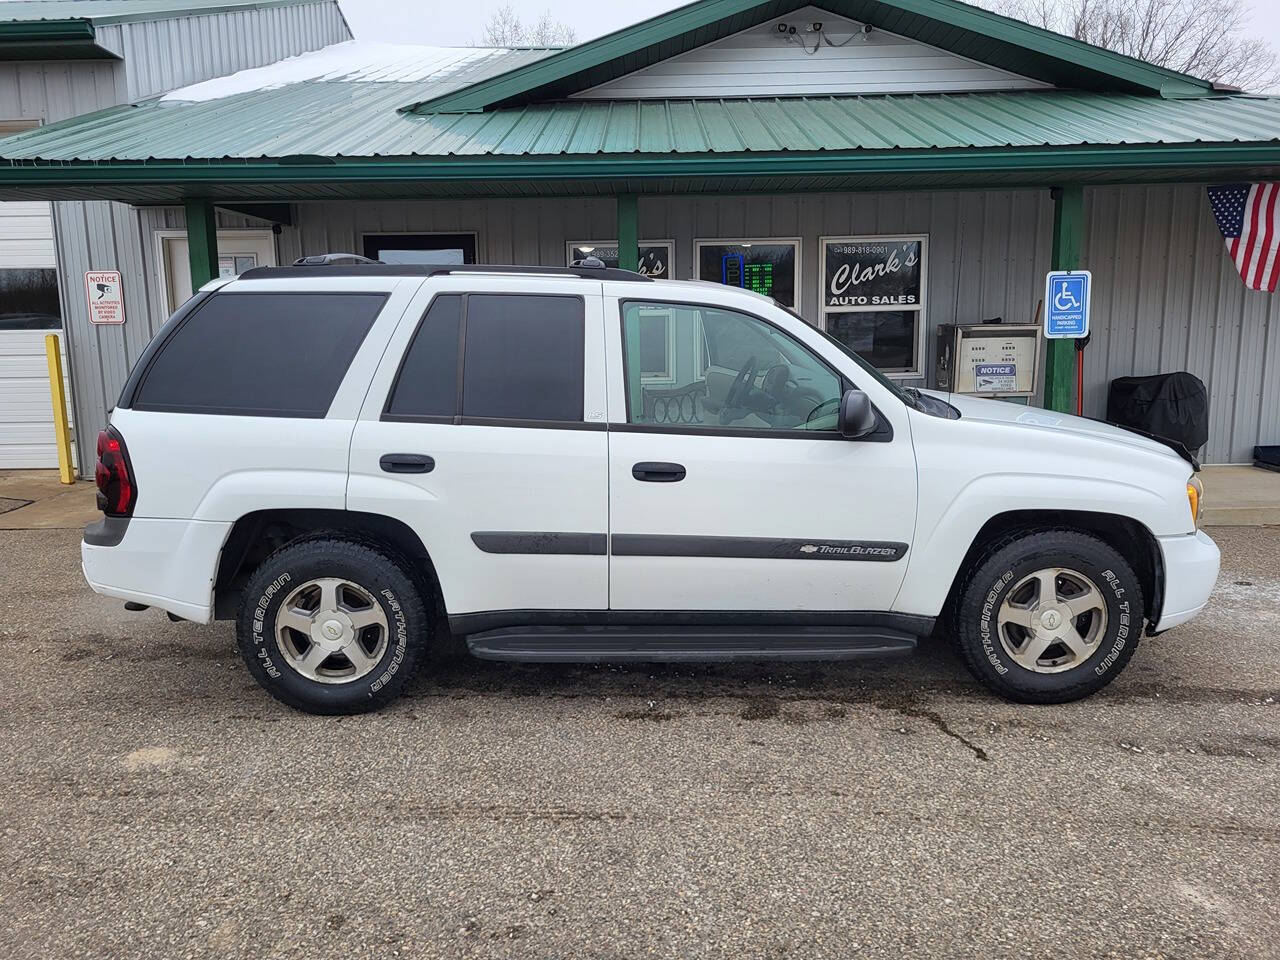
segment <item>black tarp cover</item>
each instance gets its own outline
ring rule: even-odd
[[[1110,382],[1106,418],[1108,422],[1137,429],[1164,438],[1182,443],[1188,450],[1194,452],[1206,443],[1208,436],[1209,406],[1207,392],[1203,382],[1189,372],[1176,372],[1154,376],[1117,378]]]

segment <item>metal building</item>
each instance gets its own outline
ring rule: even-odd
[[[1094,335],[1083,355],[1085,414],[1101,416],[1112,377],[1187,369],[1208,383],[1212,415],[1206,462],[1247,461],[1253,444],[1280,440],[1280,351],[1275,296],[1247,289],[1227,256],[1205,194],[1206,185],[1276,179],[1280,168],[1280,100],[1228,90],[949,0],[702,0],[618,32],[562,51],[430,48],[348,42],[265,67],[175,89],[164,96],[0,141],[0,198],[116,201],[60,232],[61,269],[71,279],[99,269],[121,271],[127,320],[121,327],[92,326],[65,282],[76,414],[86,436],[101,425],[132,363],[189,285],[248,265],[340,250],[391,259],[556,264],[589,253],[669,275],[748,285],[773,294],[907,383],[934,385],[939,324],[1037,321],[1048,269],[1086,267],[1094,272]],[[1045,407],[1074,410],[1075,349],[1054,340],[1028,386]],[[678,389],[685,374],[668,363],[670,331],[655,317],[647,343],[652,389]],[[875,262],[877,282],[852,290],[849,271]]]
[[[16,133],[113,106],[143,101],[184,85],[262,65],[351,38],[335,0],[18,0],[0,5],[0,135]],[[83,329],[77,345],[83,349],[73,369],[72,386],[99,362],[88,325],[83,252],[97,237],[108,236],[120,250],[141,250],[140,213],[132,207],[106,202],[48,202],[44,199],[0,202],[0,468],[57,466],[44,344],[45,334],[67,327]]]

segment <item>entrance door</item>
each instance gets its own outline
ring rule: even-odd
[[[395,517],[414,529],[432,557],[449,615],[541,610],[604,610],[607,605],[607,434],[604,419],[604,353],[599,285],[564,279],[485,279],[485,293],[472,292],[465,276],[431,280],[408,310],[372,383],[352,439],[347,508]]]
[[[219,275],[223,277],[237,276],[254,267],[277,265],[275,238],[271,231],[243,230],[217,231]],[[157,235],[161,261],[160,272],[169,313],[173,312],[193,294],[190,272],[189,247],[185,231],[159,231]]]
[[[611,403],[610,448],[610,608],[624,610],[889,611],[904,576],[917,507],[915,461],[905,417],[894,432],[888,420],[874,437],[854,442],[837,433],[838,403],[849,381],[781,326],[746,313],[710,306],[606,299],[606,312],[622,320],[625,416]],[[666,328],[679,385],[650,386],[645,375],[652,363],[643,341],[657,326]],[[653,322],[659,312],[667,316],[663,326]]]

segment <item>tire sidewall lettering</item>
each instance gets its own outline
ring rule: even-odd
[[[282,589],[292,581],[291,573],[285,572],[272,581],[259,597],[254,607],[251,628],[251,633],[256,655],[267,674],[273,679],[280,679],[282,675],[271,656],[271,652],[274,648],[274,643],[268,643],[265,628],[267,612]]]
[[[395,640],[390,656],[385,662],[385,667],[371,686],[369,691],[370,695],[379,691],[397,672],[404,661],[408,644],[408,622],[402,605],[391,588],[384,588],[379,591],[380,599],[391,615],[394,624]]]
[[[1004,663],[1000,655],[1003,651],[993,631],[993,620],[1004,592],[1015,573],[1010,569],[1003,573],[984,595],[979,620],[979,633],[984,656],[996,671],[1002,675],[1007,674],[1010,670]]]

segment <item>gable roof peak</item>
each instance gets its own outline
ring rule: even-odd
[[[549,100],[558,100],[748,29],[775,21],[809,5],[1014,73],[1063,88],[1177,98],[1214,95],[1210,82],[1135,59],[956,0],[697,0],[687,5],[551,55],[545,59],[439,97],[407,105],[403,110],[416,113],[469,112]]]

